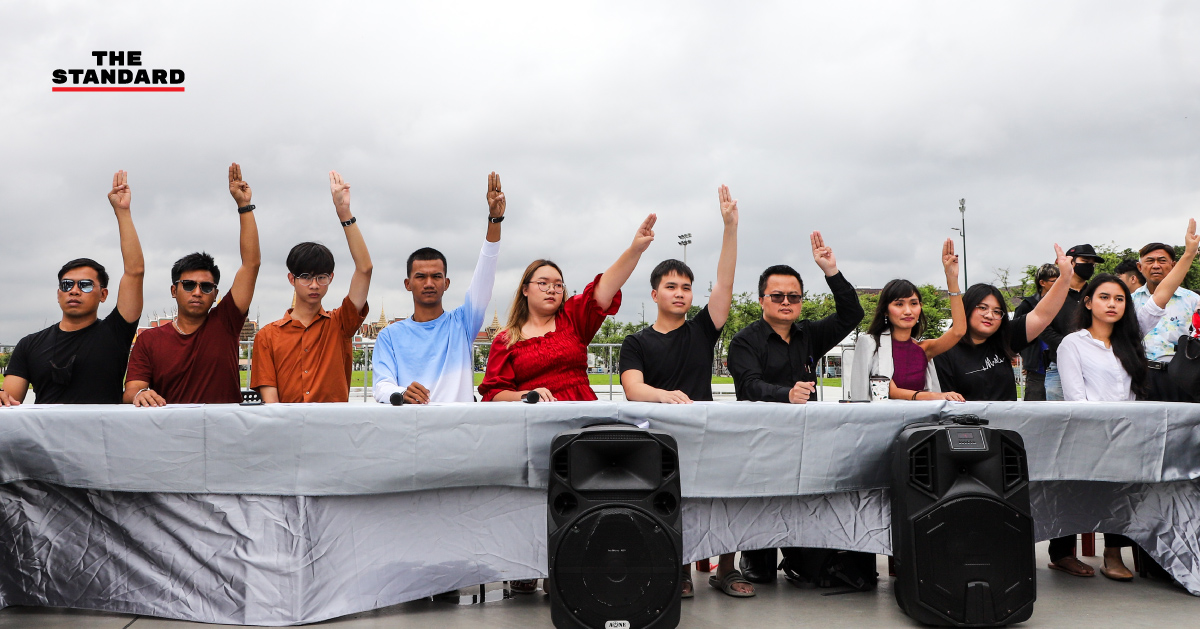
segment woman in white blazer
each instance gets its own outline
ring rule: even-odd
[[[918,340],[924,335],[928,324],[917,286],[906,280],[898,279],[890,281],[881,291],[873,319],[866,333],[858,336],[851,368],[851,400],[868,401],[872,400],[871,381],[887,382],[887,397],[891,399],[922,400],[963,400],[962,396],[953,392],[942,392],[932,359],[955,345],[966,332],[966,320],[961,291],[958,284],[958,260],[951,238],[943,244],[942,258],[951,304],[952,326],[946,333],[935,339]]]

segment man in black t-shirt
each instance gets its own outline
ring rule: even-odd
[[[63,314],[59,323],[23,338],[13,352],[0,394],[0,406],[19,405],[25,398],[32,383],[37,403],[56,404],[120,404],[126,365],[142,310],[144,264],[142,251],[130,213],[130,191],[125,170],[114,174],[113,187],[108,196],[117,218],[124,268],[118,291],[116,308],[101,321],[97,315],[99,305],[107,300],[109,276],[102,265],[88,257],[69,261],[59,271],[58,302]]]
[[[667,403],[687,403],[712,400],[711,381],[714,349],[731,308],[736,259],[738,214],[737,201],[731,198],[728,188],[722,184],[718,191],[724,231],[716,278],[708,303],[692,320],[686,320],[686,315],[692,305],[694,274],[685,263],[672,259],[660,263],[651,274],[651,297],[658,309],[656,321],[653,325],[625,338],[620,355],[621,384],[628,400]],[[754,587],[734,568],[734,552],[720,555],[717,573],[710,578],[711,585],[734,597],[754,596]],[[690,597],[693,593],[690,565],[684,564],[683,597]]]

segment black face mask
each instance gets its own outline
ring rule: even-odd
[[[1074,264],[1074,270],[1075,274],[1085,281],[1089,279],[1093,276],[1095,269],[1095,264],[1090,262]]]

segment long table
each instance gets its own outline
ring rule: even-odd
[[[1033,511],[1039,539],[1087,531],[1126,534],[1141,545],[1192,593],[1200,596],[1200,406],[1187,404],[1026,402],[1006,403],[894,402],[863,404],[700,403],[686,406],[593,402],[544,404],[498,403],[391,407],[367,404],[241,406],[216,405],[137,409],[125,406],[19,407],[0,411],[0,566],[0,605],[37,605],[87,608],[229,624],[285,625],[313,622],[482,583],[546,575],[545,495],[551,438],[559,432],[602,421],[618,421],[669,431],[679,443],[686,559],[693,560],[733,551],[789,545],[852,549],[890,555],[889,450],[903,425],[970,413],[1022,434],[1028,453]]]

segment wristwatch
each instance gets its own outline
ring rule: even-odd
[[[492,223],[496,224],[500,223],[504,220],[504,216],[501,216],[497,217],[489,217],[489,222]]]
[[[250,204],[249,205],[243,206],[238,208],[238,213],[243,214],[255,210],[256,205]]]
[[[351,219],[345,221],[341,221],[341,225],[344,227],[348,227],[356,222],[356,217],[352,217]]]

